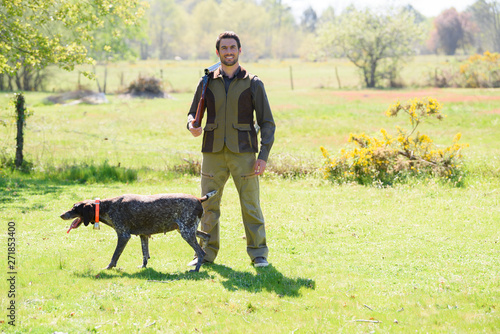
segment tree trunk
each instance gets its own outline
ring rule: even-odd
[[[16,150],[16,157],[15,164],[16,168],[20,168],[23,164],[23,150],[24,142],[23,131],[25,120],[25,99],[22,93],[17,95],[17,99],[15,103],[17,119],[17,127]]]
[[[18,90],[23,90],[23,87],[21,79],[21,74],[19,69],[18,72],[17,70],[14,76],[16,85]]]
[[[107,62],[105,63],[104,78],[103,89],[103,93],[106,94],[107,78],[107,73],[108,75],[107,68],[108,63]]]
[[[376,61],[372,61],[370,65],[370,83],[369,88],[374,88],[376,84],[376,71],[377,63]]]
[[[97,78],[96,66],[94,65],[93,67],[95,76],[95,80],[98,88],[98,92],[101,93],[102,93],[102,91],[101,87],[99,83],[98,76]]]

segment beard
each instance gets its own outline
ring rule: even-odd
[[[233,58],[234,59],[228,60],[224,57],[220,56],[220,59],[221,63],[227,66],[232,66],[239,62],[238,61],[239,59],[238,54],[235,54]]]

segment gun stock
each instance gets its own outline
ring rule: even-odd
[[[208,85],[209,78],[210,74],[216,70],[220,65],[220,62],[217,63],[209,67],[204,70],[205,74],[203,78],[202,79],[203,81],[201,97],[199,102],[198,105],[196,114],[195,119],[193,122],[193,127],[198,128],[201,126],[205,110],[205,96]]]
[[[198,128],[202,126],[201,125],[205,110],[205,91],[202,91],[202,96],[198,104],[197,110],[196,114],[195,119],[193,122],[193,126],[194,128]]]

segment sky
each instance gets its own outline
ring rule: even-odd
[[[295,17],[300,18],[305,10],[311,5],[319,17],[326,7],[332,6],[337,14],[341,13],[343,9],[352,4],[354,4],[356,8],[361,9],[368,7],[375,7],[389,6],[391,5],[397,7],[410,4],[417,10],[425,16],[430,17],[434,17],[438,15],[444,10],[453,7],[460,12],[465,10],[470,5],[477,1],[475,0],[282,0],[282,3],[291,6]]]

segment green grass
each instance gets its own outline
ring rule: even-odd
[[[189,273],[186,265],[194,253],[176,232],[154,236],[150,243],[151,258],[148,269],[137,269],[142,257],[139,238],[132,238],[118,263],[118,269],[102,270],[109,262],[116,243],[116,233],[106,225],[97,231],[84,226],[67,234],[68,223],[58,217],[79,200],[97,197],[105,198],[127,193],[153,194],[162,192],[199,194],[199,178],[177,166],[200,159],[200,140],[190,136],[184,126],[192,95],[187,89],[170,100],[124,100],[109,95],[109,105],[49,106],[42,102],[49,93],[27,93],[26,100],[35,114],[27,120],[25,156],[35,168],[28,174],[0,167],[0,209],[2,220],[0,259],[7,263],[7,221],[16,222],[17,297],[17,327],[7,325],[7,273],[1,278],[0,330],[7,332],[66,333],[94,332],[187,333],[250,333],[271,332],[284,333],[371,332],[496,333],[500,327],[500,263],[497,257],[500,245],[500,134],[498,130],[500,103],[497,90],[430,90],[444,106],[445,121],[422,125],[420,130],[442,145],[449,145],[456,132],[462,132],[462,141],[471,144],[465,153],[468,175],[464,188],[454,188],[429,179],[382,189],[352,185],[335,186],[322,179],[317,170],[322,164],[321,144],[333,154],[346,145],[349,132],[375,133],[383,127],[390,131],[396,125],[405,125],[405,120],[385,118],[384,111],[395,99],[426,93],[420,90],[378,91],[340,91],[320,87],[318,78],[307,87],[298,72],[296,90],[288,89],[288,63],[270,65],[250,64],[266,85],[277,125],[276,141],[271,154],[270,170],[261,180],[261,195],[272,267],[253,269],[248,258],[237,194],[230,180],[223,196],[221,250],[215,264],[202,267],[199,273]],[[0,126],[0,155],[4,160],[14,157],[14,132],[9,111],[3,108],[0,117],[8,126]],[[276,176],[285,170],[313,172],[293,179]],[[305,71],[330,72],[326,64],[302,64]],[[197,74],[189,82],[172,80],[175,86],[193,87]],[[0,105],[7,106],[8,95],[0,95]]]

